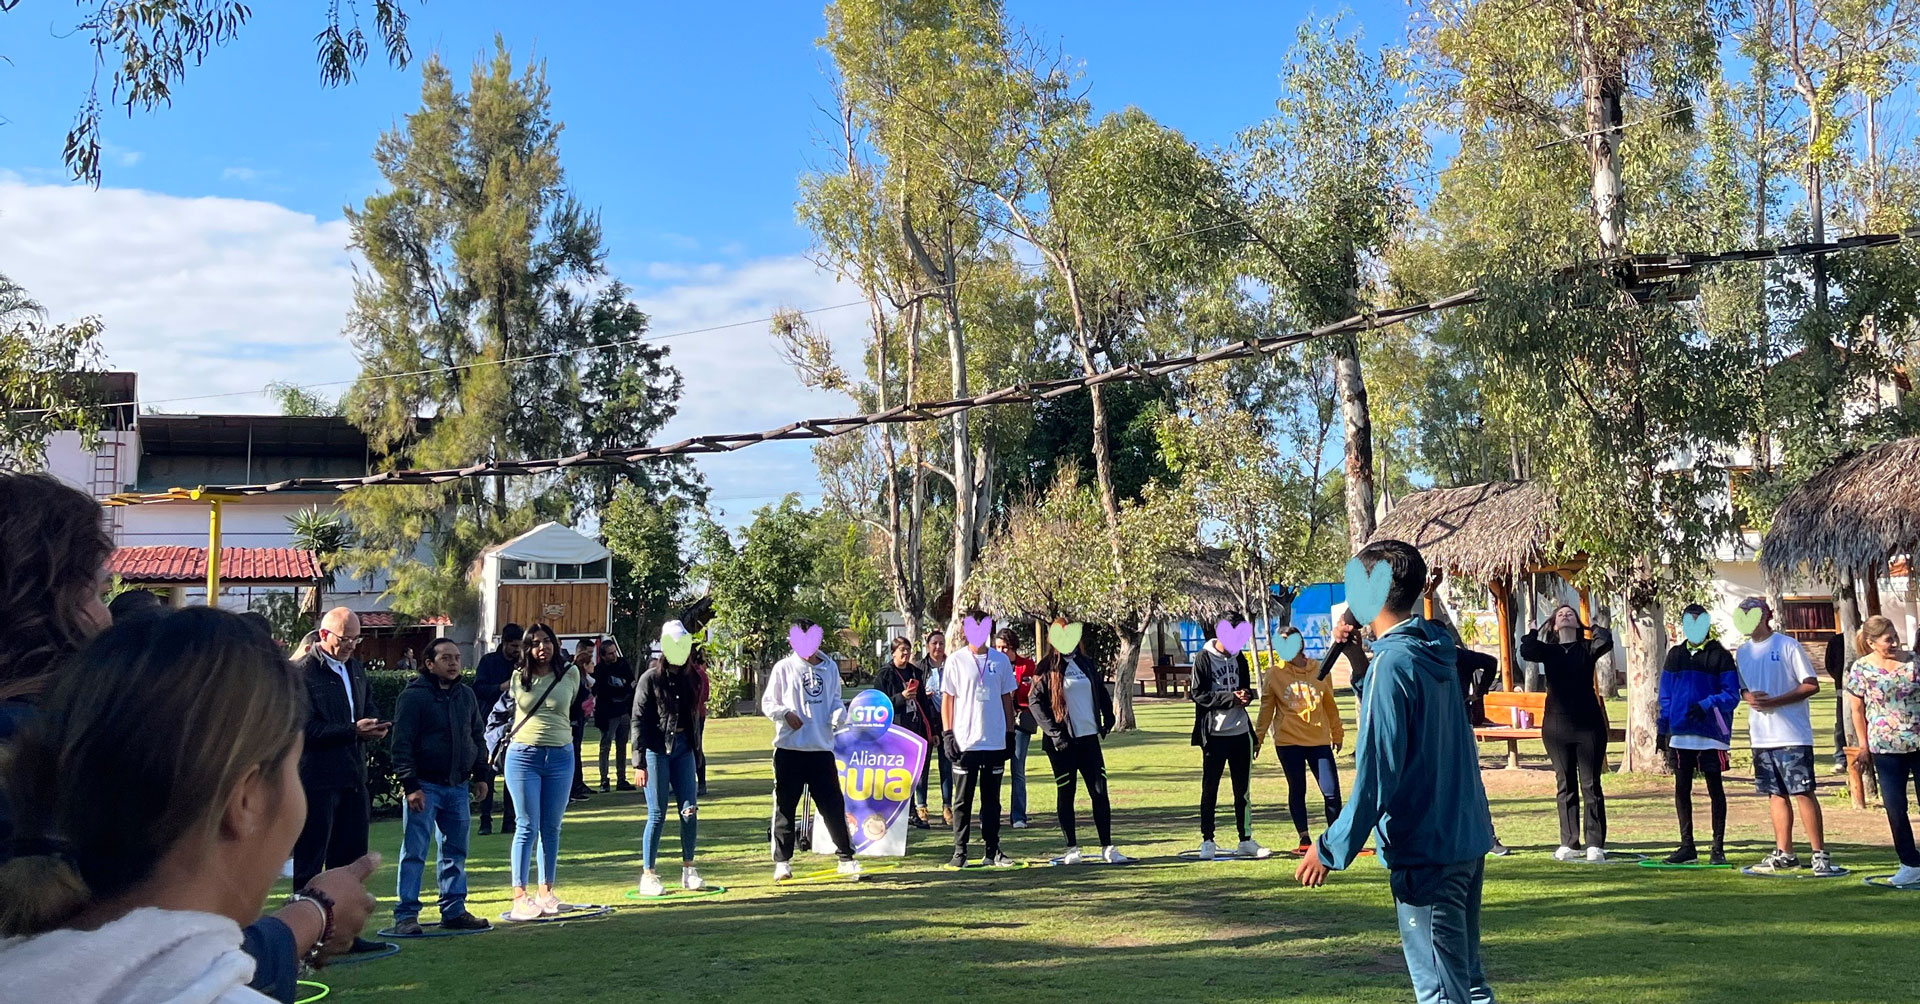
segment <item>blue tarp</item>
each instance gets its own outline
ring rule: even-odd
[[[1331,627],[1331,609],[1336,604],[1344,602],[1345,584],[1341,583],[1318,583],[1305,587],[1295,601],[1292,610],[1292,623],[1302,631],[1306,653],[1316,659],[1323,657],[1328,646]],[[1194,621],[1181,621],[1178,626],[1182,645],[1188,660],[1204,645],[1205,637],[1201,624]],[[1279,628],[1277,624],[1267,626],[1266,638],[1262,648],[1270,648],[1277,639]]]

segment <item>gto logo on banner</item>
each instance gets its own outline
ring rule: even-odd
[[[835,733],[835,754],[846,805],[847,821],[857,856],[905,856],[906,834],[913,789],[925,771],[929,750],[925,738],[892,724],[892,704],[886,696],[877,690],[866,690],[857,695],[848,706],[845,727]],[[813,848],[831,853],[832,840],[820,825],[816,814]]]

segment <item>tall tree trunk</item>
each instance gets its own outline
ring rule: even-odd
[[[1334,364],[1342,407],[1345,443],[1345,498],[1351,551],[1358,552],[1372,535],[1375,525],[1374,501],[1375,489],[1369,404],[1354,335],[1338,335],[1334,344]]]
[[[1590,165],[1590,192],[1600,253],[1606,259],[1618,258],[1626,253],[1623,159],[1619,146],[1623,125],[1624,69],[1603,40],[1597,39],[1584,14],[1574,24],[1582,72],[1583,114]],[[1656,586],[1661,571],[1649,553],[1634,558],[1632,580],[1627,586],[1628,712],[1626,748],[1621,770],[1664,774],[1667,768],[1658,751],[1658,681],[1666,650],[1664,611]],[[1629,506],[1653,505],[1653,464],[1643,461],[1634,473],[1641,483],[1629,489]],[[1637,381],[1641,367],[1632,340],[1621,347],[1620,360],[1630,381]],[[1647,442],[1645,413],[1636,403],[1629,417],[1643,445]],[[1615,309],[1633,309],[1624,296]]]
[[[1121,644],[1111,689],[1116,717],[1115,731],[1128,731],[1137,727],[1134,699],[1135,681],[1144,632],[1137,624],[1114,625]]]
[[[933,261],[912,222],[909,204],[903,200],[899,220],[905,244],[926,278],[942,289],[940,300],[944,308],[950,365],[951,396],[958,398],[968,395],[966,346],[958,297],[956,259],[951,222],[941,225],[940,262]],[[958,624],[965,604],[965,587],[978,539],[977,513],[974,503],[973,457],[966,411],[958,411],[950,418],[953,455],[952,479],[955,497],[950,626]]]
[[[926,592],[922,556],[922,534],[925,498],[924,467],[920,441],[916,431],[910,428],[906,432],[909,455],[909,490],[910,496],[906,531],[907,599],[902,611],[912,641],[919,646],[924,633],[923,617],[926,604]],[[922,315],[920,303],[910,305],[911,319],[907,332],[907,358],[903,401],[912,401],[917,389],[919,342]]]

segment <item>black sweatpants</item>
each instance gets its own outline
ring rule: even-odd
[[[777,863],[790,861],[794,852],[797,812],[803,790],[811,795],[815,807],[834,842],[837,855],[841,861],[851,860],[854,856],[838,771],[833,753],[828,751],[806,751],[775,748],[773,760],[775,783],[775,810],[773,824],[773,860]]]
[[[1200,809],[1202,840],[1214,840],[1219,785],[1223,768],[1230,769],[1234,800],[1234,820],[1240,843],[1251,839],[1251,829],[1249,789],[1254,737],[1251,732],[1241,735],[1218,737],[1209,736],[1203,749],[1203,780]]]
[[[980,793],[980,813],[986,857],[991,858],[1000,851],[1001,790],[1008,750],[978,750],[965,752],[955,764],[956,788],[953,810],[953,842],[956,853],[964,855],[968,849],[975,790]]]
[[[1680,843],[1684,847],[1694,847],[1695,841],[1692,796],[1693,781],[1696,770],[1703,774],[1710,801],[1711,822],[1713,834],[1712,849],[1717,852],[1723,849],[1727,810],[1727,804],[1722,781],[1722,750],[1675,749],[1675,801],[1679,824]]]
[[[1071,738],[1064,749],[1056,749],[1050,739],[1043,742],[1056,784],[1056,810],[1066,847],[1078,847],[1075,811],[1075,798],[1078,778],[1084,778],[1091,804],[1093,817],[1101,847],[1112,846],[1110,803],[1101,741],[1097,734]]]
[[[293,889],[303,889],[319,872],[353,863],[368,852],[370,804],[368,789],[361,787],[314,790],[307,792],[308,807],[305,822],[293,848],[294,868]]]
[[[1601,781],[1607,742],[1605,726],[1594,728],[1543,729],[1543,741],[1556,776],[1556,795],[1561,845],[1576,849],[1587,847],[1604,847],[1606,843],[1606,817]],[[1582,822],[1585,826],[1585,844],[1581,842]]]

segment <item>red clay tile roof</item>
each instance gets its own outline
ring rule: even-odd
[[[221,548],[221,581],[225,583],[306,583],[323,577],[316,552],[289,548]],[[194,582],[205,581],[207,548],[181,546],[136,546],[118,548],[109,562],[109,571],[130,583]]]

